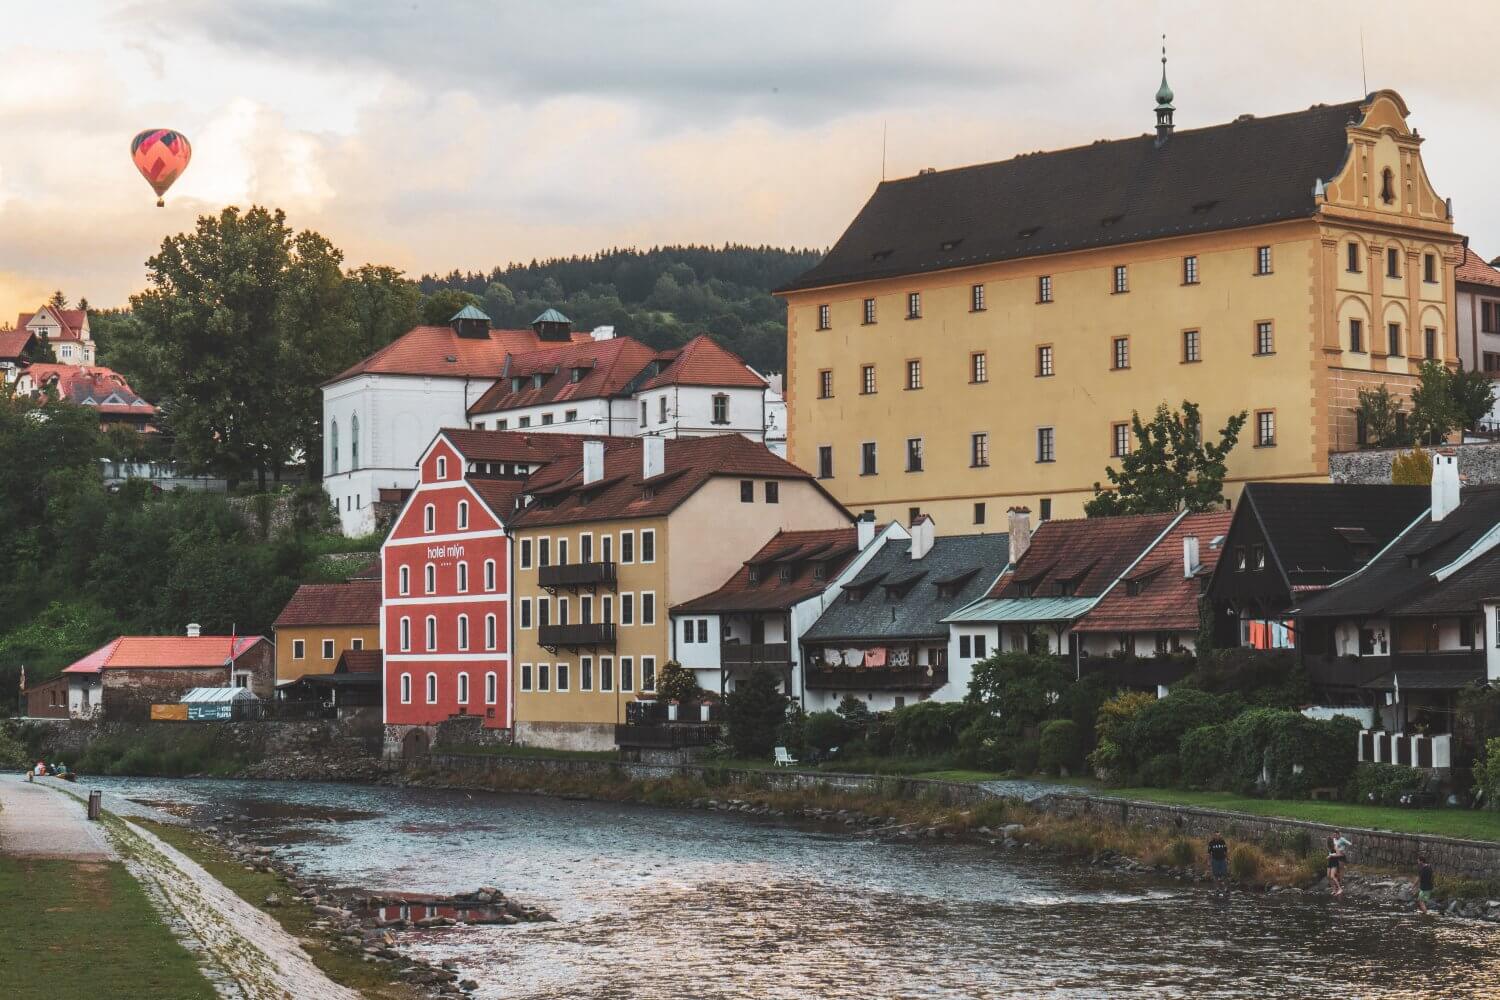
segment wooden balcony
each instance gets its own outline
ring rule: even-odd
[[[613,588],[616,583],[616,565],[613,561],[605,562],[590,562],[543,566],[538,569],[539,585],[553,593],[560,589],[567,589],[575,592],[581,589],[595,590],[600,587]]]
[[[558,648],[567,648],[571,650],[603,647],[613,650],[616,639],[614,624],[598,623],[586,624],[550,625],[539,626],[538,644],[555,653]]]
[[[933,691],[947,683],[948,671],[946,666],[923,666],[898,668],[813,666],[806,670],[806,685],[809,689],[861,691]]]
[[[1385,674],[1396,671],[1404,686],[1424,687],[1421,675],[1449,677],[1472,674],[1476,680],[1485,676],[1485,654],[1483,650],[1458,649],[1432,652],[1397,653],[1393,655],[1335,656],[1305,653],[1303,662],[1310,680],[1321,687],[1356,688]]]
[[[618,748],[625,749],[676,749],[690,747],[710,746],[718,740],[721,728],[715,724],[689,724],[669,723],[665,724],[616,724],[615,729],[615,741]]]
[[[744,643],[722,642],[720,648],[720,661],[722,667],[758,667],[785,668],[791,664],[791,646],[787,643]]]

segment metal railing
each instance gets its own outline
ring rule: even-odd
[[[608,623],[548,625],[539,627],[538,640],[540,645],[553,649],[564,647],[574,648],[588,646],[592,647],[601,646],[613,647],[615,643],[615,625]]]
[[[538,584],[545,588],[591,586],[603,585],[613,587],[616,581],[616,564],[612,561],[606,562],[590,562],[543,566],[538,569]]]

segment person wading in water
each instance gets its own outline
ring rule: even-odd
[[[1207,850],[1216,894],[1228,895],[1227,881],[1228,873],[1228,849],[1227,844],[1220,832],[1216,831],[1208,841]]]
[[[1333,838],[1329,836],[1326,840],[1327,856],[1327,876],[1333,896],[1338,897],[1342,896],[1343,890],[1341,875],[1341,868],[1344,856]]]

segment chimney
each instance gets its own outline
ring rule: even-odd
[[[189,623],[186,628],[186,636],[189,637],[196,638],[201,636],[201,626],[197,623]]]
[[[910,551],[911,559],[915,561],[923,559],[932,549],[935,530],[935,525],[930,515],[922,515],[911,527],[911,538]]]
[[[861,514],[856,523],[857,531],[857,543],[860,551],[864,550],[873,543],[876,532],[876,526],[873,512]]]
[[[1031,541],[1030,511],[1026,506],[1013,506],[1008,509],[1009,566],[1013,567],[1017,565],[1029,548]]]
[[[643,479],[648,480],[663,473],[665,469],[665,439],[655,435],[649,435],[642,439],[643,470],[642,475]]]
[[[586,486],[597,482],[603,478],[605,446],[603,440],[585,440],[583,444],[582,482]]]
[[[1457,464],[1457,453],[1450,448],[1435,452],[1432,456],[1431,503],[1431,521],[1436,522],[1441,521],[1460,505],[1460,482]]]
[[[614,339],[615,335],[615,327],[612,325],[602,325],[594,328],[591,332],[591,337],[593,341],[605,341]]]
[[[1194,535],[1184,536],[1183,543],[1183,563],[1184,577],[1190,579],[1194,577],[1201,567],[1199,539]]]

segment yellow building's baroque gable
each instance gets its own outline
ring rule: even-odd
[[[983,530],[1016,503],[1053,516],[1077,515],[1113,459],[1131,414],[1190,400],[1199,403],[1211,433],[1240,410],[1249,417],[1230,462],[1230,495],[1246,480],[1314,480],[1326,477],[1328,451],[1354,447],[1358,390],[1384,381],[1406,396],[1426,355],[1456,362],[1450,322],[1459,249],[1445,203],[1429,184],[1400,96],[1384,90],[1361,102],[1174,134],[1121,141],[884,183],[825,260],[787,289],[790,456],[854,511],[873,509],[881,519],[932,513],[942,533]]]

